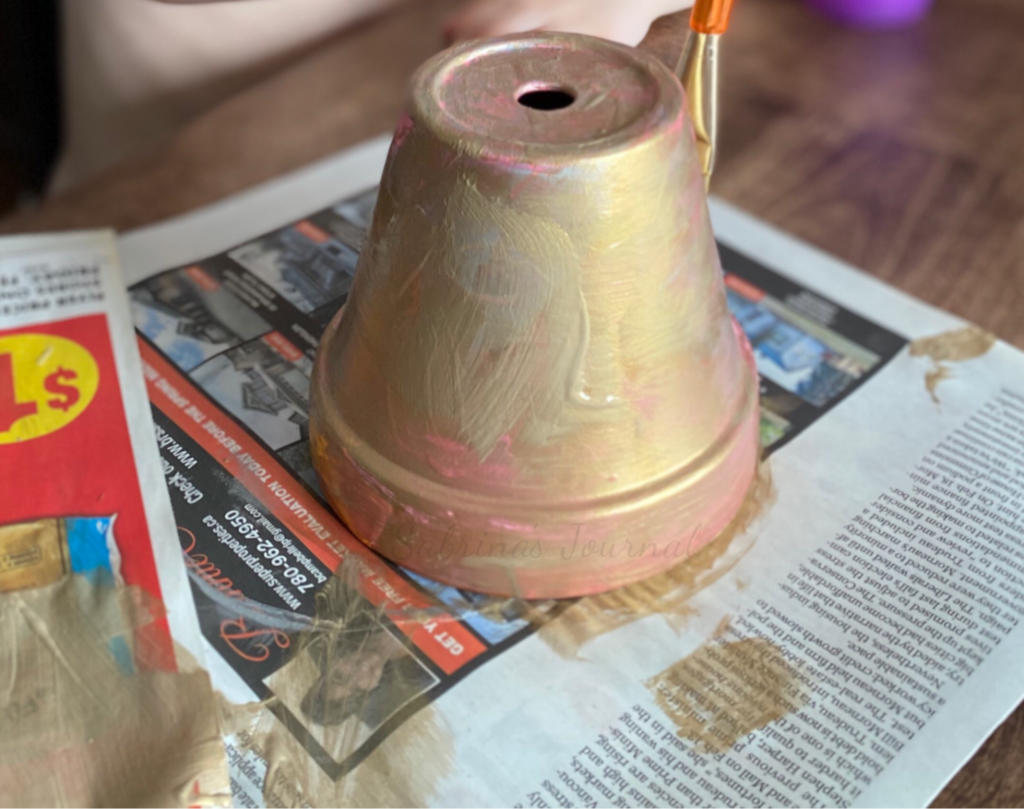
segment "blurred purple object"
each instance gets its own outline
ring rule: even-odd
[[[855,26],[876,28],[897,27],[917,22],[925,16],[931,7],[933,0],[807,0],[808,4],[820,12],[842,23]]]

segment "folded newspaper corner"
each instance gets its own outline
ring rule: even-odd
[[[134,805],[186,806],[229,805],[231,790],[210,678],[200,663],[203,651],[147,401],[113,234],[102,231],[0,239],[0,683],[0,792],[4,804],[29,806]]]

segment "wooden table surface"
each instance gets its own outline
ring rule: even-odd
[[[939,0],[932,16],[922,25],[900,32],[859,32],[835,27],[805,11],[796,0],[742,0],[725,43],[720,160],[712,190],[734,204],[927,301],[977,323],[1024,348],[1024,3],[1019,0]],[[216,108],[157,149],[32,212],[0,223],[0,231],[10,232],[104,226],[128,229],[191,210],[392,128],[403,103],[406,79],[416,65],[441,46],[437,22],[454,0],[416,0],[395,12],[352,29],[285,71]],[[1024,707],[1007,720],[938,798],[937,806],[1024,806]]]

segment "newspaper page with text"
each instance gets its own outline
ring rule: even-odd
[[[160,461],[152,436],[153,424],[141,381],[141,368],[112,231],[0,238],[0,682],[0,794],[7,805],[225,805],[230,800],[227,765],[216,722],[214,693],[202,665],[203,649]]]
[[[433,583],[376,557],[347,532],[320,497],[307,443],[309,375],[319,335],[345,299],[372,211],[388,140],[378,139],[230,200],[124,237],[121,245],[157,433],[214,683],[226,698],[222,717],[237,805],[814,806],[926,805],[1024,695],[1019,619],[1024,611],[1024,355],[976,328],[924,305],[714,200],[711,205],[731,311],[754,345],[761,385],[764,464],[742,512],[726,532],[693,558],[660,576],[602,596],[541,603],[483,596]]]

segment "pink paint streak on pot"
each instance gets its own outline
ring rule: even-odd
[[[312,384],[310,427],[316,467],[328,499],[357,536],[381,554],[425,576],[463,588],[530,598],[566,597],[606,591],[673,567],[712,540],[736,514],[753,478],[759,453],[757,379],[750,348],[730,317],[682,85],[653,55],[600,40],[546,32],[461,45],[431,59],[414,77],[412,99],[384,169],[379,200],[346,308],[331,322],[320,343]]]
[[[811,7],[823,14],[844,24],[867,28],[891,28],[907,26],[917,22],[925,17],[933,4],[933,0],[805,0]]]

